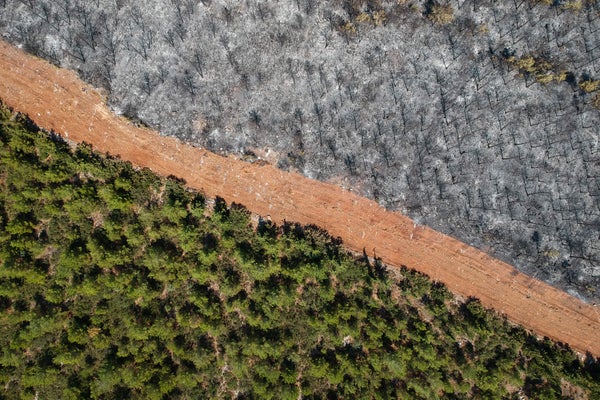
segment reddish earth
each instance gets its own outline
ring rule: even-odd
[[[162,175],[174,175],[186,180],[188,185],[212,197],[219,195],[229,202],[240,202],[256,213],[270,216],[276,222],[286,220],[325,227],[332,235],[342,237],[346,246],[359,253],[365,248],[391,266],[407,265],[447,285],[452,292],[461,296],[476,296],[487,307],[493,308],[539,335],[567,343],[574,349],[600,356],[600,313],[598,309],[544,283],[518,272],[515,268],[457,240],[415,223],[401,214],[387,211],[374,202],[358,196],[337,186],[310,180],[298,174],[284,172],[269,165],[258,165],[216,155],[208,151],[186,145],[176,139],[164,137],[153,131],[137,127],[110,112],[100,94],[93,88],[81,82],[73,72],[61,69],[28,55],[0,40],[0,98],[12,108],[28,115],[39,126],[56,132],[73,141],[91,143],[97,150],[119,156],[138,166],[148,167]]]

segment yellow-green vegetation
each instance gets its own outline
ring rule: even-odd
[[[572,1],[567,1],[563,3],[560,7],[566,10],[577,11],[581,10],[584,2],[581,0],[570,0]]]
[[[345,22],[340,26],[341,31],[347,34],[352,34],[356,33],[356,25],[351,22]]]
[[[445,4],[432,4],[426,8],[426,12],[425,14],[428,19],[434,23],[443,25],[448,24],[454,20],[454,11],[451,5]]]
[[[434,2],[428,2],[425,6],[424,10],[419,8],[416,3],[410,2],[407,0],[396,0],[397,7],[389,9],[390,15],[384,9],[380,1],[368,2],[368,7],[364,8],[365,3],[354,0],[347,2],[347,6],[350,11],[350,19],[342,22],[339,29],[346,34],[352,34],[356,33],[357,28],[361,26],[380,26],[385,24],[391,18],[393,20],[396,14],[408,11],[421,12],[432,22],[441,25],[448,24],[454,20],[454,11],[451,5]]]
[[[554,0],[529,0],[534,3],[541,4],[548,6],[555,6],[560,8],[564,10],[576,11],[580,11],[586,4],[592,4],[597,0],[569,0],[557,2]]]
[[[370,26],[380,26],[385,24],[387,20],[387,15],[384,10],[380,9],[375,11],[369,12],[361,12],[354,17],[351,21],[344,21],[340,27],[341,31],[347,34],[354,34],[357,30],[357,26],[365,25]]]
[[[568,71],[556,67],[555,65],[541,57],[536,57],[532,55],[527,55],[519,58],[512,56],[506,58],[507,62],[513,67],[518,69],[521,74],[526,75],[530,75],[534,77],[536,81],[543,84],[547,84],[551,82],[561,82],[566,80],[568,75]]]
[[[552,82],[560,83],[566,81],[571,77],[569,82],[576,82],[575,74],[564,69],[559,68],[551,62],[543,58],[532,55],[523,56],[519,58],[513,55],[505,56],[506,62],[512,67],[519,71],[520,76],[532,76],[536,82],[546,85]],[[591,94],[600,91],[600,80],[593,79],[584,75],[576,84],[584,94]],[[600,110],[600,93],[596,93],[592,100],[592,105]]]
[[[406,0],[396,0],[396,7],[390,7],[377,0],[366,2],[355,0],[345,1],[345,7],[349,14],[349,19],[341,21],[339,28],[341,32],[347,35],[357,33],[357,29],[382,26],[386,24],[390,20],[397,20],[397,16],[408,11],[419,12],[419,8],[416,4]]]
[[[356,16],[354,21],[357,23],[371,23],[376,26],[382,25],[385,23],[387,16],[384,10],[379,10],[372,12],[362,12]]]
[[[357,398],[558,398],[563,393],[582,393],[590,398],[600,398],[599,365],[591,355],[583,363],[569,348],[536,338],[484,309],[477,300],[456,301],[445,287],[405,268],[392,276],[379,261],[352,258],[340,246],[340,242],[317,227],[287,223],[279,227],[261,220],[255,230],[245,207],[216,199],[213,209],[207,211],[203,195],[186,190],[181,181],[156,177],[148,169],[136,170],[130,164],[95,153],[87,144],[72,149],[58,138],[37,131],[28,119],[14,116],[3,108],[0,112],[0,399],[79,399],[274,398],[278,399]]]
[[[579,83],[579,87],[586,93],[590,93],[595,92],[600,88],[600,80],[588,79],[587,80],[583,80]]]

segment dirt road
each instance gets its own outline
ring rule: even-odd
[[[375,203],[336,186],[307,179],[300,175],[281,171],[269,165],[249,164],[186,145],[175,139],[164,137],[150,130],[136,127],[124,119],[114,116],[106,106],[101,96],[91,87],[81,82],[73,72],[60,69],[30,56],[0,40],[0,99],[16,110],[27,114],[39,126],[56,132],[73,141],[91,143],[97,150],[119,156],[139,166],[145,166],[162,175],[174,175],[186,180],[189,186],[200,190],[212,197],[219,195],[228,201],[242,203],[255,213],[271,216],[274,221],[297,221],[304,224],[312,223],[325,228],[334,236],[341,236],[348,248],[361,253],[364,247],[370,255],[374,253],[390,266],[406,265],[427,274],[433,279],[443,282],[457,295],[478,297],[484,305],[507,315],[509,319],[543,336],[567,343],[576,350],[600,356],[600,310],[595,306],[584,303],[544,283],[524,275],[511,266],[452,238],[425,227],[419,226],[401,214],[387,211]]]

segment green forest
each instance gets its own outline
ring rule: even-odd
[[[186,189],[185,183],[173,177],[163,178],[111,156],[98,154],[87,144],[72,147],[53,133],[42,132],[26,117],[0,107],[0,399],[159,399],[236,398],[240,399],[395,398],[427,399],[444,398],[600,398],[600,365],[591,355],[580,358],[567,346],[536,337],[482,307],[477,299],[457,300],[443,285],[405,267],[400,270],[387,269],[381,261],[350,255],[339,240],[318,227],[288,223],[278,226],[265,219],[253,224],[250,213],[242,204],[228,204],[219,198],[209,202],[202,194]]]

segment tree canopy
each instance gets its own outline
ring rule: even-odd
[[[409,269],[389,270],[379,261],[348,255],[338,239],[317,227],[288,223],[278,226],[262,218],[254,224],[246,207],[217,198],[214,207],[208,207],[204,197],[173,177],[162,178],[117,159],[95,153],[88,144],[71,147],[55,135],[40,132],[27,118],[0,108],[0,399],[33,398],[157,399],[168,398],[460,398],[577,397],[600,398],[600,367],[591,355],[581,359],[565,345],[538,338],[482,307],[477,299],[457,300],[443,285]]]

